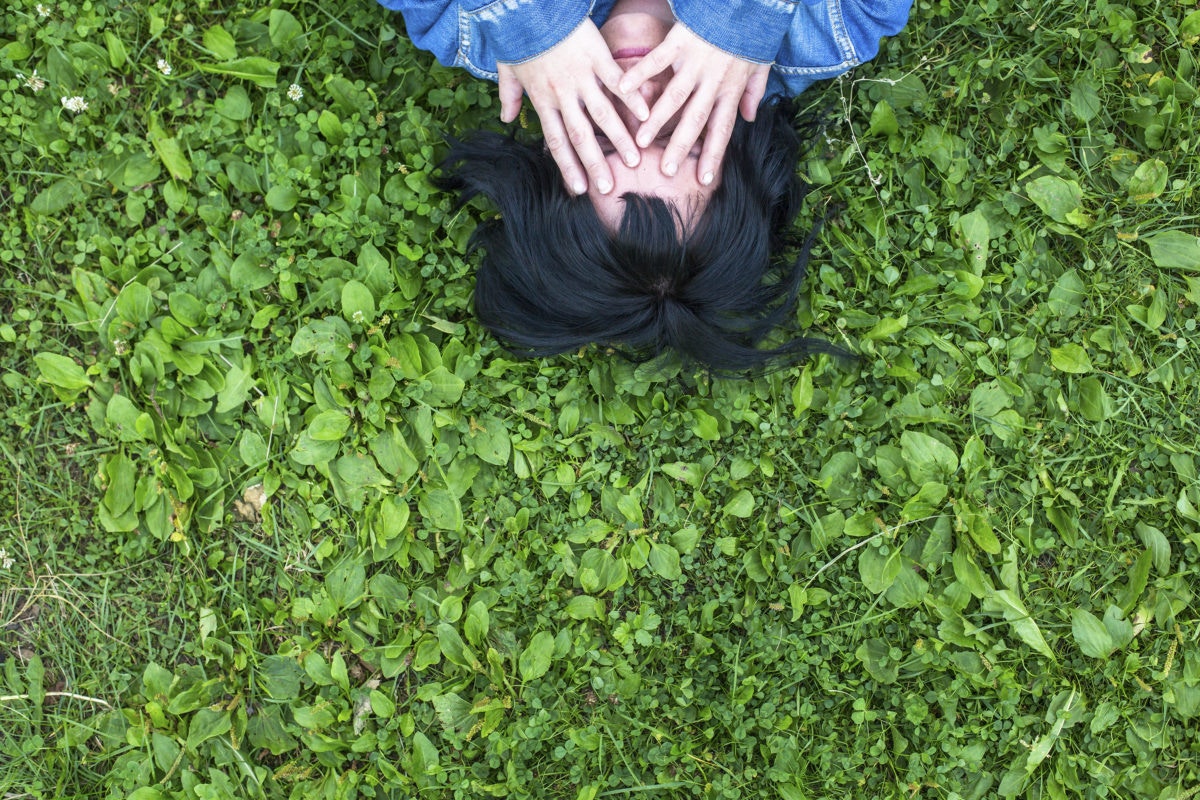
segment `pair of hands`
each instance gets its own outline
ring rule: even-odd
[[[714,47],[677,22],[663,41],[626,73],[616,63],[593,21],[585,20],[572,34],[541,56],[520,64],[500,64],[498,70],[502,121],[512,122],[518,115],[526,92],[540,118],[545,141],[566,182],[575,194],[583,194],[591,183],[604,195],[613,189],[613,174],[598,143],[593,125],[605,134],[624,162],[635,167],[640,159],[640,148],[648,146],[667,122],[683,109],[662,156],[661,171],[669,177],[674,175],[702,133],[706,133],[698,161],[697,178],[703,186],[711,183],[718,172],[738,114],[752,122],[766,88],[770,65],[747,62]],[[671,67],[675,73],[651,109],[639,90],[641,85]],[[635,142],[605,90],[624,103],[641,122]]]

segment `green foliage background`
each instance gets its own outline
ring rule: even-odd
[[[1128,797],[1184,800],[1200,788],[1200,623],[1195,605],[1200,554],[1196,310],[1200,295],[1196,64],[1200,14],[1193,2],[917,2],[912,23],[872,64],[805,96],[832,119],[803,168],[814,185],[803,224],[836,209],[816,248],[798,322],[862,355],[855,365],[818,361],[745,382],[711,381],[668,364],[634,366],[600,349],[544,362],[512,362],[471,319],[468,237],[485,206],[459,210],[427,181],[449,133],[495,124],[494,90],[413,50],[396,17],[368,2],[48,2],[7,8],[0,31],[0,280],[0,509],[0,717],[0,784],[6,798],[441,797]]]

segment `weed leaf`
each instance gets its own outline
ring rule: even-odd
[[[194,753],[198,745],[210,739],[224,734],[230,731],[232,724],[231,716],[228,712],[209,708],[201,708],[193,716],[189,724],[185,748]]]
[[[69,207],[86,199],[87,193],[83,185],[77,180],[73,178],[60,178],[38,193],[30,205],[30,210],[35,214],[48,216],[58,214]]]
[[[526,681],[534,681],[543,676],[548,670],[551,663],[555,644],[554,638],[549,632],[541,631],[533,636],[528,645],[519,656],[518,666],[522,679]]]
[[[1073,343],[1068,343],[1061,347],[1051,348],[1051,362],[1054,368],[1063,372],[1074,374],[1080,374],[1090,372],[1093,368],[1091,360],[1086,350],[1080,345]]]
[[[1200,236],[1195,235],[1176,230],[1170,230],[1143,237],[1150,247],[1150,256],[1156,266],[1166,269],[1175,269],[1193,272],[1200,272]]]
[[[83,390],[90,387],[93,383],[86,376],[84,369],[68,357],[54,353],[40,353],[34,356],[34,361],[38,368],[41,379],[62,392],[60,396],[64,399],[73,399]]]
[[[1133,203],[1143,204],[1155,199],[1160,196],[1166,187],[1168,178],[1168,167],[1161,159],[1153,159],[1142,162],[1126,184],[1126,189],[1129,198]]]
[[[998,614],[1004,618],[1023,642],[1052,661],[1057,661],[1056,657],[1044,638],[1039,628],[1030,615],[1024,603],[1013,590],[1005,589],[991,592],[984,598],[982,606],[985,613]]]
[[[261,87],[268,88],[274,88],[277,84],[276,76],[279,69],[278,63],[262,57],[253,56],[239,59],[228,60],[217,64],[197,63],[197,67],[203,71],[220,74],[249,81]]]
[[[220,60],[231,61],[237,57],[236,43],[234,37],[220,25],[215,25],[206,29],[202,38],[204,47]]]
[[[958,469],[958,456],[952,448],[933,436],[917,431],[905,431],[901,436],[901,450],[911,479],[919,485],[929,481],[948,481]]]
[[[1116,649],[1116,645],[1104,624],[1097,618],[1089,612],[1083,609],[1075,609],[1072,613],[1072,633],[1078,646],[1085,655],[1100,659],[1106,658]]]
[[[1026,191],[1030,199],[1048,216],[1058,222],[1066,223],[1071,221],[1071,214],[1081,207],[1082,199],[1082,189],[1076,181],[1068,180],[1052,175],[1046,175],[1032,181],[1026,185]]]

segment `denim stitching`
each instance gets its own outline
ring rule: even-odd
[[[470,11],[459,9],[460,41],[459,57],[464,67],[477,76],[494,82],[498,82],[498,72],[489,71],[474,63],[470,58],[472,25],[477,26],[485,22],[496,24],[509,12],[536,0],[494,0],[496,1]],[[587,11],[579,22],[566,36],[572,35],[584,22],[590,19],[597,0],[589,0]],[[532,60],[542,54],[538,53],[525,61]]]
[[[850,60],[858,64],[858,57],[846,26],[842,8],[841,0],[828,0],[827,5],[829,16],[831,32],[844,60]]]

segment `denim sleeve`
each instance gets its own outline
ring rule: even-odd
[[[797,6],[802,4],[794,0],[744,0],[740,2],[725,0],[672,0],[672,6],[677,20],[700,38],[729,54],[757,63],[770,63],[774,60]]]
[[[913,0],[867,0],[863,2],[845,2],[841,2],[843,18],[854,49],[859,61],[864,62],[873,58],[878,53],[881,37],[894,35],[904,28],[908,20]]]
[[[457,57],[459,48],[458,35],[459,28],[458,19],[460,3],[449,0],[433,2],[428,0],[377,0],[381,5],[391,10],[400,12],[404,19],[407,36],[418,48],[430,52],[445,66],[458,66]]]
[[[903,29],[909,16],[913,0],[818,0],[798,4],[775,60],[768,85],[767,94],[798,95],[816,81],[835,77],[878,55],[881,37],[893,35]]]
[[[564,39],[588,16],[591,0],[557,0],[551,3],[540,0],[377,0],[385,7],[401,13],[404,18],[407,35],[418,48],[431,52],[442,64],[466,69],[479,78],[496,81],[498,62],[519,63],[537,57]]]
[[[479,44],[486,43],[496,62],[519,63],[535,58],[553,47],[574,31],[589,14],[591,4],[590,0],[556,0],[552,3],[541,0],[494,0],[490,2],[469,4],[479,6],[467,12],[468,36],[480,40],[468,43],[467,51]]]

